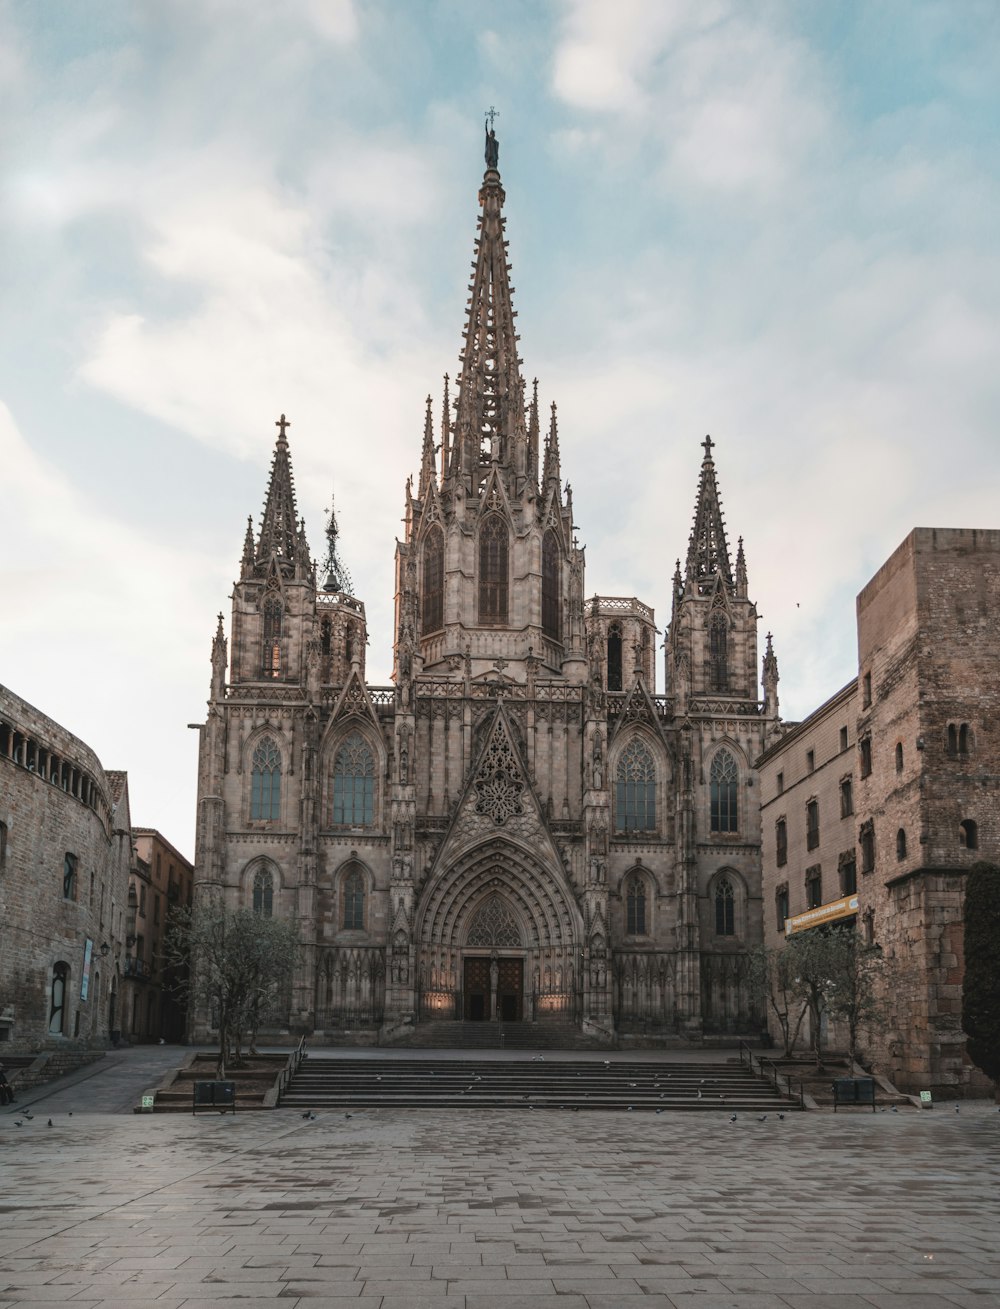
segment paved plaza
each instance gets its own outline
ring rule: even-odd
[[[985,1102],[872,1115],[866,1111],[740,1117],[731,1123],[727,1113],[387,1112],[324,1113],[311,1120],[292,1112],[141,1117],[119,1111],[127,1079],[142,1081],[177,1052],[132,1052],[87,1078],[36,1096],[29,1121],[21,1104],[0,1114],[0,1306],[41,1305],[179,1307],[393,1309],[444,1304],[449,1309],[611,1309],[635,1303],[665,1309],[908,1309],[1000,1305],[1000,1112]]]

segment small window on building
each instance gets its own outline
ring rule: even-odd
[[[813,772],[815,767],[815,756],[813,750],[808,750],[806,756],[806,769],[808,773]]]
[[[870,707],[872,700],[872,681],[870,671],[863,673],[862,684],[862,704],[864,708]]]
[[[859,833],[859,842],[861,850],[861,872],[866,874],[873,872],[875,865],[875,845],[873,821],[869,820],[862,824]]]
[[[841,853],[839,861],[839,868],[842,896],[847,896],[855,894],[857,890],[857,866],[854,851]]]
[[[897,830],[896,839],[896,856],[898,861],[905,860],[907,852],[907,846],[905,829],[901,828]]]
[[[865,944],[870,945],[874,944],[875,940],[874,925],[874,911],[870,908],[863,914],[863,936]]]
[[[622,636],[620,626],[616,623],[612,623],[608,629],[607,642],[607,691],[622,691]]]
[[[733,886],[730,880],[724,877],[717,883],[715,893],[715,920],[717,936],[735,936],[735,899]]]
[[[66,1011],[70,971],[68,963],[61,961],[54,964],[51,981],[50,1012],[48,1030],[49,1034],[61,1034],[65,1033]]]
[[[895,769],[897,774],[902,773],[903,769],[903,747],[901,743],[897,743],[895,747]]]
[[[806,869],[805,877],[806,909],[812,909],[817,908],[823,903],[821,865],[816,865]]]
[[[160,899],[159,895],[155,895],[153,901],[153,921],[154,925],[158,925],[160,922]]]
[[[775,900],[777,929],[782,933],[785,929],[785,921],[789,916],[789,892],[787,882],[778,886],[776,890]]]
[[[845,751],[848,747],[848,730],[847,726],[843,726],[840,728],[839,741],[841,751]]]
[[[816,799],[807,802],[806,811],[807,849],[811,850],[817,848],[820,842],[819,807]]]
[[[776,821],[775,829],[776,845],[776,864],[781,867],[787,863],[788,846],[787,841],[787,828],[786,819],[783,817]]]
[[[847,817],[853,814],[853,793],[852,778],[846,777],[840,781],[840,795],[841,817]]]
[[[958,734],[958,754],[963,755],[971,753],[971,733],[969,724],[963,723],[959,725]]]
[[[859,741],[860,771],[862,777],[868,777],[872,771],[872,745],[870,736],[865,736]]]
[[[361,871],[355,867],[346,875],[343,882],[343,929],[348,930],[364,930],[365,895],[364,878]]]
[[[628,935],[646,935],[646,901],[644,884],[641,876],[635,875],[629,879],[626,896],[626,931]]]
[[[778,772],[776,776],[776,791],[779,795],[783,793],[784,783],[783,772]]]
[[[78,861],[76,855],[68,852],[64,856],[64,868],[63,895],[64,899],[75,901],[77,897],[77,867]]]
[[[147,889],[145,884],[140,884],[139,907],[138,911],[140,916],[144,918],[146,914]]]
[[[0,821],[0,870],[4,867],[6,862],[7,852],[8,828],[6,823]]]
[[[977,824],[974,820],[968,819],[963,819],[960,824],[959,835],[960,845],[964,848],[973,850],[978,848],[978,833]]]

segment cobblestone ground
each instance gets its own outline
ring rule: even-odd
[[[0,1116],[0,1306],[33,1305],[196,1307],[386,1309],[444,1305],[448,1309],[612,1309],[638,1303],[663,1309],[924,1309],[1000,1305],[1000,1114],[985,1102],[906,1112],[742,1116],[733,1124],[726,1114],[440,1113],[268,1114],[139,1117],[56,1111],[41,1103],[31,1120]]]

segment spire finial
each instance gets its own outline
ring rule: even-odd
[[[705,451],[705,460],[710,461],[712,457],[711,453],[714,443],[710,435],[706,435],[706,439],[701,443]]]
[[[495,119],[500,113],[491,105],[485,116],[486,120],[485,131],[485,161],[488,169],[496,170],[498,166],[498,160],[499,146],[494,127]]]
[[[291,424],[282,413],[274,425],[279,427],[279,439],[283,441],[286,440],[286,429],[291,426]]]
[[[350,575],[340,559],[337,542],[339,533],[335,510],[334,497],[332,492],[326,532],[328,546],[323,568],[326,575],[323,590],[328,593],[340,592],[350,594],[352,590],[352,583]]]
[[[705,452],[699,480],[694,521],[687,555],[686,576],[689,585],[693,585],[696,594],[707,595],[713,590],[717,576],[721,576],[724,583],[732,594],[734,585],[720,501],[711,451],[714,444],[709,435],[702,444]]]
[[[298,531],[298,517],[296,509],[294,487],[286,429],[290,424],[283,413],[275,425],[280,429],[274,452],[256,556],[258,560],[265,560],[276,554],[285,564],[294,564]]]

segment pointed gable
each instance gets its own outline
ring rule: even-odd
[[[379,731],[379,720],[370,696],[357,667],[353,667],[339,696],[332,711],[328,731],[345,719],[353,717],[369,722]]]

